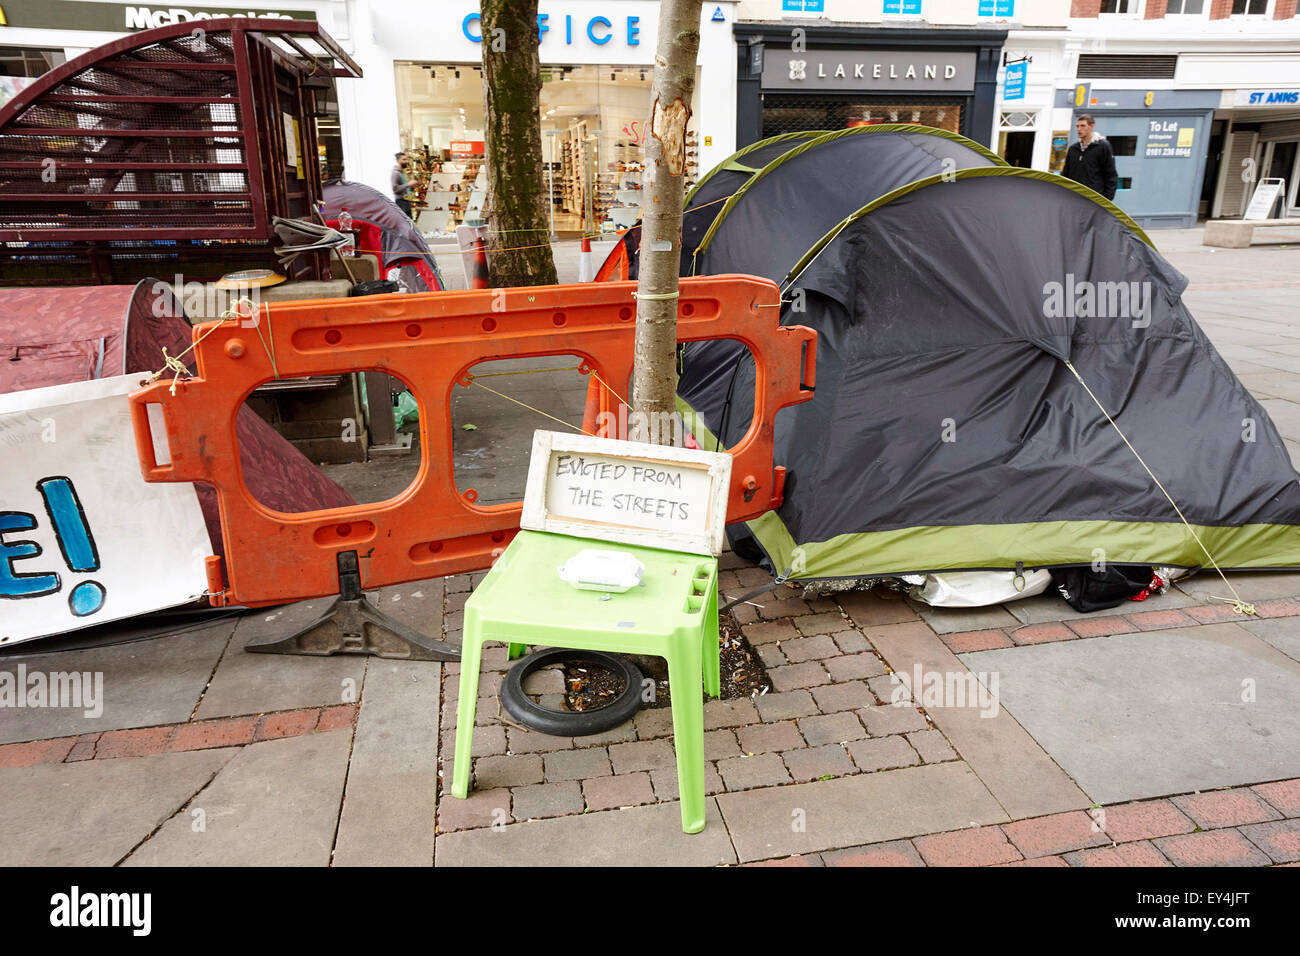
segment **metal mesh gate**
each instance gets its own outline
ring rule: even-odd
[[[877,123],[915,123],[966,135],[970,97],[898,96],[886,95],[842,94],[833,95],[781,94],[768,92],[763,95],[762,121],[764,138],[786,133],[809,130],[832,130]]]
[[[204,263],[199,274],[221,275],[225,258],[270,257],[273,216],[308,218],[321,189],[316,148],[317,93],[339,76],[360,76],[360,69],[313,20],[231,17],[205,20],[203,30],[177,23],[117,39],[51,70],[0,107],[0,283],[32,281],[134,281],[133,266],[113,272],[113,262],[135,257]],[[329,259],[321,252],[298,259],[291,274],[324,275]]]

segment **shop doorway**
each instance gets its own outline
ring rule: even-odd
[[[1017,131],[1009,132],[1003,131],[999,137],[999,155],[1011,166],[1022,168],[1032,168],[1033,152],[1035,136],[1033,131]]]
[[[1214,120],[1211,126],[1211,131],[1202,183],[1202,190],[1198,210],[1198,218],[1206,218],[1210,213],[1214,195],[1218,182],[1219,170],[1222,159],[1225,140],[1225,120]]]
[[[1269,143],[1266,152],[1264,167],[1266,177],[1283,179],[1285,183],[1283,194],[1285,201],[1279,215],[1285,217],[1298,215],[1297,205],[1300,200],[1297,193],[1297,163],[1300,141],[1290,140]]]

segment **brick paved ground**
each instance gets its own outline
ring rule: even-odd
[[[885,635],[928,634],[936,646],[963,653],[1177,628],[1213,627],[1245,618],[1220,603],[1153,609],[1134,603],[1128,613],[959,631],[927,626],[916,607],[896,593],[882,590],[807,601],[788,589],[735,608],[744,632],[765,659],[774,689],[754,699],[708,702],[705,706],[706,789],[710,797],[731,794],[753,799],[852,778],[886,780],[909,768],[968,763],[986,774],[978,752],[949,735],[912,699],[909,670],[896,675],[876,645]],[[1207,792],[1182,794],[1112,806],[1088,806],[1081,794],[1071,809],[1028,815],[1005,813],[1003,821],[931,832],[923,822],[900,837],[793,854],[745,850],[736,861],[749,864],[902,866],[991,865],[1117,866],[1277,865],[1300,862],[1300,777]],[[502,717],[498,693],[506,663],[503,646],[485,650],[473,750],[473,789],[468,801],[449,797],[460,668],[441,666],[436,765],[436,832],[443,840],[528,821],[581,822],[596,814],[671,804],[673,816],[678,796],[670,708],[644,710],[622,727],[593,737],[558,738],[527,731]],[[336,704],[0,744],[0,772],[49,765],[113,762],[193,751],[237,751],[259,743],[354,728],[362,704]],[[465,575],[445,580],[444,619],[449,637],[456,638],[463,601],[480,577]],[[758,575],[728,553],[720,576],[725,600],[745,592]],[[1255,603],[1258,621],[1300,618],[1300,600],[1270,597]]]
[[[888,590],[808,602],[789,589],[734,609],[742,629],[768,666],[774,689],[750,701],[709,701],[705,707],[707,791],[710,795],[776,788],[962,759],[960,753],[909,695],[905,674],[896,677],[871,640],[873,628],[922,621],[908,601]],[[1165,866],[1290,864],[1300,860],[1300,779],[1243,788],[1083,809],[889,841],[758,861],[753,864],[902,866],[957,865]],[[506,667],[502,647],[486,652],[476,720],[472,798],[464,801],[440,794],[438,833],[475,830],[498,823],[581,815],[608,809],[674,801],[677,795],[669,709],[643,710],[631,724],[588,738],[553,738],[526,732],[502,718],[494,675]],[[941,634],[938,639],[957,653],[1245,619],[1223,603],[1154,611],[1134,602],[1131,613]],[[459,669],[451,664],[444,669],[440,775],[444,783],[451,779]],[[727,554],[719,582],[728,601],[761,580],[753,569]],[[1255,604],[1259,619],[1300,615],[1300,601],[1272,598]]]

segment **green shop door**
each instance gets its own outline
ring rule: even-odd
[[[1206,141],[1205,114],[1097,113],[1096,129],[1111,142],[1119,180],[1114,202],[1144,227],[1155,226],[1195,226],[1200,190],[1200,178],[1205,165]]]

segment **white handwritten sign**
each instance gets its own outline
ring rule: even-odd
[[[702,554],[718,554],[721,550],[731,463],[731,455],[658,445],[536,431],[521,524],[523,528]]]
[[[126,395],[140,385],[141,374],[0,394],[0,452],[5,462],[0,471],[0,646],[182,604],[201,595],[207,586],[203,559],[213,551],[192,484],[148,484],[142,480]]]

